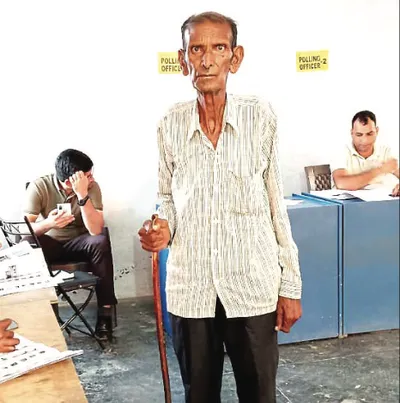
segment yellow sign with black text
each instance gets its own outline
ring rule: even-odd
[[[321,50],[319,51],[306,51],[296,52],[296,62],[297,72],[307,72],[324,71],[328,71],[328,50]]]
[[[158,55],[158,70],[159,74],[180,74],[181,70],[178,57],[178,52],[159,52]]]

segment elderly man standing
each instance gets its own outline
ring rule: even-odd
[[[243,46],[237,46],[237,25],[232,19],[213,12],[208,12],[188,18],[181,27],[183,47],[178,54],[184,76],[189,76],[197,93],[197,101],[176,104],[162,119],[158,128],[160,217],[155,228],[149,228],[147,221],[139,231],[142,247],[148,251],[158,251],[169,246],[170,251],[167,269],[167,303],[173,330],[173,341],[185,389],[186,403],[220,403],[220,396],[225,346],[233,367],[239,400],[243,403],[268,403],[276,401],[276,376],[278,361],[277,330],[287,332],[301,315],[301,279],[297,252],[283,199],[282,183],[278,160],[276,117],[271,106],[254,97],[226,95],[227,76],[238,71],[244,56]]]

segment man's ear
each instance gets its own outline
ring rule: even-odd
[[[231,73],[234,74],[238,71],[243,60],[244,56],[244,48],[241,46],[236,46],[233,50],[233,55],[231,59],[230,70]]]
[[[379,127],[376,127],[376,133],[378,136],[379,132]]]
[[[68,187],[72,187],[72,184],[70,180],[68,179],[67,178],[64,182],[64,185]]]
[[[189,75],[189,71],[185,58],[185,52],[182,48],[178,51],[178,55],[179,63],[181,67],[183,75],[185,76]]]

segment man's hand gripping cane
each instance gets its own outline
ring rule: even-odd
[[[160,360],[164,389],[165,403],[172,403],[167,357],[163,328],[160,288],[160,279],[158,261],[158,251],[159,251],[167,247],[170,240],[170,233],[168,223],[166,220],[159,219],[157,215],[153,215],[151,220],[146,220],[139,232],[139,236],[143,249],[152,252],[152,269],[154,302],[156,319],[157,336],[159,348]]]

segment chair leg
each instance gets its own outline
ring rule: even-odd
[[[52,304],[52,308],[58,322],[61,329],[61,330],[65,330],[67,332],[68,336],[71,336],[71,332],[68,327],[62,327],[64,326],[64,322],[60,316],[59,315],[59,310],[58,303],[56,304]]]
[[[93,338],[94,338],[102,349],[103,350],[105,350],[105,346],[102,342],[102,341],[97,338],[93,329],[86,319],[79,310],[68,295],[67,294],[62,288],[60,285],[60,290],[64,297],[67,301],[76,314],[82,321],[83,322]]]
[[[114,328],[117,327],[117,314],[116,305],[113,305],[113,324]]]
[[[93,288],[89,290],[89,294],[85,302],[78,308],[76,309],[80,312],[78,313],[82,313],[91,300],[94,294],[94,288]],[[79,316],[76,312],[75,314],[71,316],[68,320],[63,323],[63,329],[69,327],[72,322]]]

